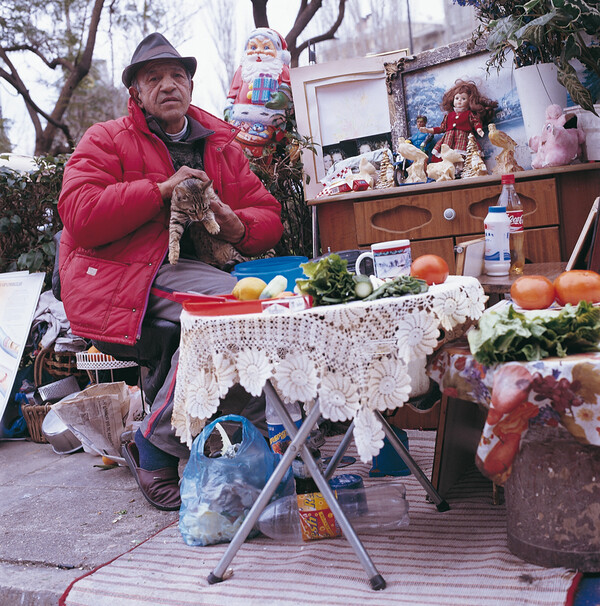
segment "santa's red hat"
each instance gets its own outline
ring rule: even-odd
[[[260,27],[251,31],[246,42],[256,37],[269,39],[274,45],[278,53],[279,58],[285,63],[289,65],[291,59],[291,55],[287,48],[287,44],[284,37],[276,31],[270,28]]]

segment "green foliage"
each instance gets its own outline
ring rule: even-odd
[[[596,99],[592,89],[586,83],[582,83],[573,65],[573,61],[579,61],[588,70],[600,78],[600,49],[598,35],[600,28],[600,10],[598,0],[530,0],[526,2],[522,0],[454,0],[459,4],[475,6],[478,18],[481,23],[473,38],[487,37],[487,48],[492,54],[487,67],[500,68],[506,61],[508,52],[512,51],[515,65],[519,67],[544,62],[554,62],[558,70],[558,80],[566,88],[573,100],[587,110],[594,112],[593,104]]]
[[[0,211],[0,273],[25,270],[46,273],[45,288],[50,288],[54,263],[55,247],[52,236],[63,227],[57,209],[64,167],[67,158],[63,156],[47,156],[36,159],[39,168],[30,172],[19,172],[0,166],[0,198],[3,202]]]

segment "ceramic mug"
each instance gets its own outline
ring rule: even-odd
[[[409,240],[398,240],[375,243],[371,245],[371,251],[363,252],[357,259],[355,263],[355,274],[361,275],[360,265],[363,259],[368,258],[372,258],[375,276],[381,279],[386,278],[392,278],[401,275],[409,275],[412,260]]]

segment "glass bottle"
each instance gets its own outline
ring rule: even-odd
[[[523,213],[523,207],[514,187],[515,179],[514,174],[507,174],[501,176],[502,190],[497,205],[505,207],[510,220],[510,247],[511,263],[509,273],[516,275],[523,274],[525,261],[524,250],[524,236]]]

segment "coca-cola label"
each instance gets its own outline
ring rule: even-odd
[[[523,231],[523,210],[507,210],[507,214],[510,220],[510,229],[511,233]]]

